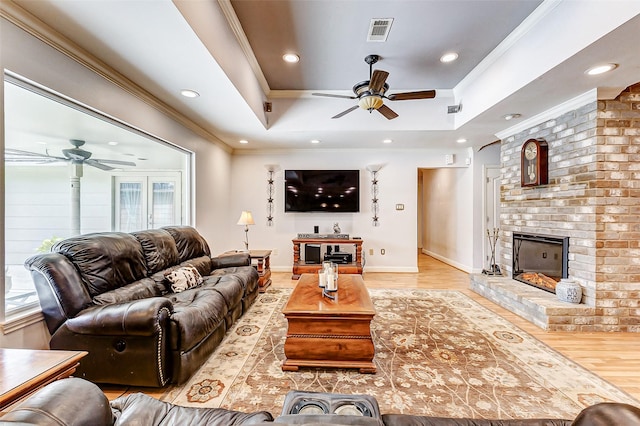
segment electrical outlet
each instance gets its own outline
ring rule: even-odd
[[[374,255],[374,249],[369,249],[369,255]]]
[[[279,255],[278,254],[278,249],[272,249],[272,254],[275,256]]]
[[[380,250],[381,255],[385,255],[386,252],[384,248]]]

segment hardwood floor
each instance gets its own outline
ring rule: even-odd
[[[609,333],[605,332],[585,333],[549,332],[538,327],[470,290],[468,274],[426,255],[418,254],[419,273],[364,273],[364,280],[368,288],[413,288],[458,290],[467,295],[480,304],[506,319],[546,344],[582,366],[619,387],[640,401],[640,336],[635,333]],[[272,278],[275,286],[286,287],[295,286],[296,280],[290,280],[290,273],[273,273]]]
[[[467,295],[478,303],[496,313],[572,360],[622,389],[640,401],[640,336],[635,333],[579,333],[547,332],[468,289],[469,279],[468,274],[426,255],[418,254],[419,273],[374,273],[366,272],[363,276],[367,288],[413,288],[458,290]],[[137,389],[106,385],[102,387],[110,400],[126,393],[140,391],[159,398],[164,393],[165,389]],[[272,272],[272,287],[295,287],[297,280],[291,280],[291,272]]]

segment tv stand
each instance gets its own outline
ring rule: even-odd
[[[352,274],[362,274],[363,270],[362,259],[362,249],[363,239],[329,238],[298,238],[292,240],[293,244],[293,251],[294,257],[293,262],[292,279],[299,279],[302,273],[317,273],[322,267],[321,263],[308,264],[301,260],[300,255],[301,245],[310,244],[348,245],[355,245],[355,256],[354,261],[348,264],[338,264],[339,273]]]

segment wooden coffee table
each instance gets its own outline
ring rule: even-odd
[[[336,299],[332,300],[322,296],[322,290],[318,285],[318,274],[302,274],[282,312],[289,323],[284,348],[286,358],[282,366],[283,371],[296,371],[301,367],[358,368],[361,373],[376,373],[376,368],[373,362],[375,351],[371,334],[370,323],[376,313],[361,275],[355,274],[339,274],[338,291],[334,293]]]

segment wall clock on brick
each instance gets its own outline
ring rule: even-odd
[[[535,139],[528,139],[523,145],[521,151],[521,187],[544,185],[548,184],[548,145],[545,140]]]

